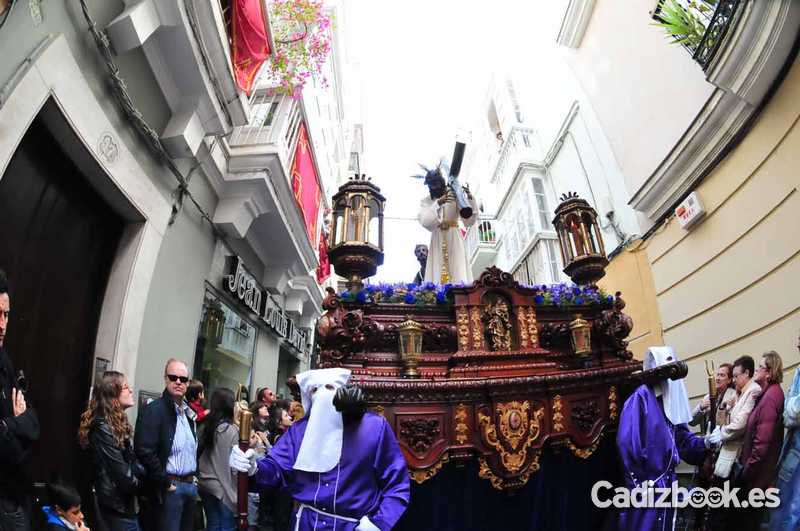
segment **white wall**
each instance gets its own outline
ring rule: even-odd
[[[700,67],[682,47],[670,45],[663,31],[653,25],[649,11],[655,7],[655,0],[630,0],[626,2],[602,1],[597,3],[579,49],[562,48],[562,53],[589,99],[609,140],[624,175],[629,192],[633,195],[661,162],[666,153],[665,146],[674,146],[715,88],[706,81]]]

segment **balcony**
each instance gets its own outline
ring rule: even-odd
[[[716,0],[713,14],[703,26],[703,31],[691,53],[705,71],[707,81],[717,87],[678,142],[668,150],[663,161],[632,196],[630,204],[652,220],[657,220],[672,210],[705,175],[722,160],[731,146],[735,145],[769,95],[771,87],[781,80],[794,58],[793,50],[800,28],[800,3],[795,0]]]
[[[302,103],[285,95],[274,95],[266,88],[258,88],[250,99],[251,116],[248,124],[234,128],[233,132],[224,144],[228,160],[228,169],[233,172],[251,171],[275,166],[286,178],[290,179],[289,167],[303,116]]]
[[[118,55],[140,47],[171,111],[171,117],[161,136],[163,143],[173,158],[196,158],[206,136],[229,134],[233,127],[246,124],[249,117],[248,99],[239,90],[234,77],[228,31],[223,7],[218,0],[125,0],[126,9],[107,26],[107,33]]]
[[[498,246],[500,242],[499,225],[498,221],[489,216],[481,216],[476,224],[470,227],[467,233],[466,239],[467,253],[470,261],[470,265],[474,278],[478,276],[488,267],[495,264]]]
[[[524,127],[516,126],[512,128],[507,140],[505,139],[498,157],[494,172],[490,180],[495,186],[501,187],[509,183],[514,174],[521,163],[536,163],[541,161],[541,156],[538,149],[534,146],[535,138],[535,130]]]

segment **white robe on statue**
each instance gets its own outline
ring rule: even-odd
[[[424,281],[441,284],[452,283],[470,283],[473,279],[466,250],[464,239],[460,232],[458,221],[460,217],[457,204],[453,198],[443,205],[439,205],[436,200],[427,195],[421,202],[418,219],[422,226],[432,232],[425,274]],[[466,227],[472,226],[478,220],[478,205],[473,197],[469,200],[473,210],[473,215],[469,218],[462,220]],[[446,228],[442,228],[442,224],[446,224]]]

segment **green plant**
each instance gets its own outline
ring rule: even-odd
[[[652,24],[663,29],[672,39],[672,43],[683,45],[693,50],[698,48],[706,32],[707,22],[713,13],[718,0],[691,0],[684,2],[677,0],[664,0],[660,7],[656,20]]]

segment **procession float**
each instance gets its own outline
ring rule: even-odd
[[[575,284],[521,285],[508,273],[492,266],[468,285],[363,284],[383,261],[383,212],[385,200],[377,186],[361,175],[344,184],[334,196],[329,258],[337,274],[347,279],[347,290],[339,294],[329,288],[317,329],[317,367],[346,367],[352,371],[351,382],[362,388],[372,411],[385,417],[394,429],[412,477],[412,501],[398,529],[592,529],[601,527],[607,513],[591,504],[591,485],[600,480],[618,481],[619,468],[614,437],[624,397],[645,379],[685,376],[685,365],[666,366],[657,374],[643,374],[641,362],[633,359],[626,340],[633,326],[620,293],[606,294],[595,285],[608,265],[596,213],[586,201],[573,194],[564,195],[553,220],[567,274]]]

